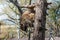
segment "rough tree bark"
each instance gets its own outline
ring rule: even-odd
[[[1,33],[1,22],[0,24],[0,35]]]
[[[46,14],[47,2],[46,0],[36,0],[36,9],[35,20],[34,27],[33,40],[45,40],[45,28],[46,18]]]

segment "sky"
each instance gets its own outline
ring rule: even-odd
[[[9,17],[5,14],[5,11],[3,11],[8,5],[5,4],[0,4],[0,21],[1,19],[5,19]],[[6,12],[7,13],[12,16],[11,17],[16,18],[16,14],[12,11],[11,10],[5,9],[10,12]],[[11,11],[11,12],[10,11]],[[12,14],[12,15],[11,14]]]
[[[5,9],[5,7],[7,7],[7,5],[6,4],[0,4],[0,21],[3,21],[4,23],[8,23],[8,24],[15,24],[13,22],[5,19],[9,19],[9,17],[6,14],[4,14],[5,13],[3,10],[3,9]],[[15,15],[15,14],[12,14],[12,12],[9,15],[11,15],[12,17],[14,17],[13,15]],[[11,14],[12,14],[12,15]],[[16,17],[15,17],[16,18]]]
[[[5,14],[0,16],[0,20],[7,19],[9,17]]]
[[[6,7],[6,4],[3,5],[3,4],[0,4],[0,20],[2,20],[2,19],[7,19],[8,18],[6,14],[3,14],[4,12],[3,12],[4,7]],[[3,14],[3,15],[2,15]]]

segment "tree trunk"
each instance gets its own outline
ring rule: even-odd
[[[36,8],[36,12],[35,17],[34,30],[33,36],[33,40],[45,40],[45,30],[46,18],[46,2],[47,4],[46,0],[36,0],[36,5],[37,3]]]
[[[0,35],[1,33],[1,22],[0,24]]]

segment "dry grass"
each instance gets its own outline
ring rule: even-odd
[[[17,27],[10,27],[2,26],[1,29],[0,39],[3,39],[1,40],[5,39],[9,39],[15,37],[19,36],[18,35],[17,31]],[[21,30],[20,31],[20,37],[22,38],[25,37],[23,36],[28,37],[28,31],[27,33]],[[14,37],[11,36],[12,34],[13,36]]]
[[[11,38],[13,37],[11,36],[12,34],[14,38],[16,36],[14,35],[18,32],[14,31],[16,30],[11,27],[1,26],[1,31],[0,38],[1,40]]]

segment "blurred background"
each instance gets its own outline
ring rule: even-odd
[[[19,23],[20,19],[19,21],[20,15],[20,14],[17,7],[13,4],[10,2],[8,1],[10,0],[0,0],[0,39],[3,40],[18,40],[20,36],[20,38],[21,40],[25,40],[23,38],[27,39],[28,36],[29,38],[29,32],[24,32],[24,31],[18,28],[20,27]],[[60,0],[47,0],[48,4],[49,2],[53,3],[47,7],[50,8],[46,11],[48,15],[46,17],[46,26],[47,30],[45,35],[47,39],[48,40],[49,40],[50,36],[56,40],[55,38],[57,38],[57,40],[60,40],[59,38],[60,36]],[[18,0],[18,3],[21,5],[29,5],[30,0]],[[32,0],[31,3],[31,4],[35,3],[35,0]],[[22,8],[23,12],[27,9],[26,8]],[[32,33],[31,34],[32,36]]]

